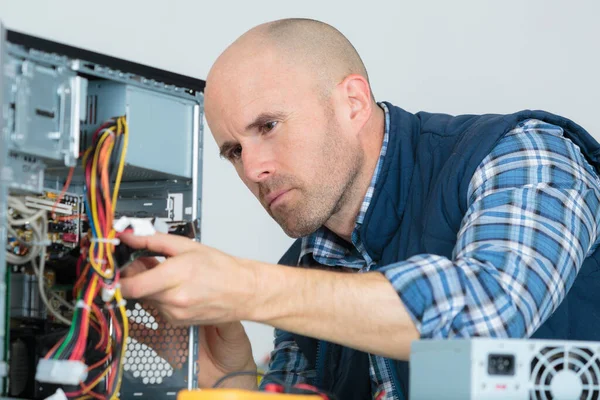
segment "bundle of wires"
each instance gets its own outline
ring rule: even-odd
[[[62,298],[55,293],[47,290],[45,279],[46,246],[48,245],[47,236],[48,222],[47,211],[28,208],[22,198],[15,196],[9,196],[8,201],[8,205],[11,211],[8,215],[8,229],[9,239],[24,246],[27,251],[22,255],[18,255],[7,251],[6,255],[8,263],[14,265],[30,265],[37,278],[38,288],[41,299],[50,313],[60,322],[69,325],[70,321],[54,308],[48,298],[49,293],[52,297],[66,307],[72,309],[72,305],[68,303]],[[17,230],[23,228],[31,232],[31,241],[25,240]]]
[[[81,255],[77,264],[77,280],[74,286],[75,309],[70,329],[66,336],[51,349],[45,358],[51,360],[86,361],[86,350],[91,346],[107,355],[104,358],[87,367],[87,379],[80,383],[79,390],[66,393],[69,398],[117,399],[120,388],[125,349],[129,329],[124,300],[121,294],[119,282],[119,273],[116,267],[114,257],[115,246],[118,242],[113,226],[113,221],[119,188],[124,168],[129,129],[124,116],[109,120],[94,133],[91,147],[83,154],[83,163],[85,179],[85,208],[90,227],[87,237],[83,238],[81,244]],[[89,334],[90,327],[99,333],[100,339],[95,344]]]

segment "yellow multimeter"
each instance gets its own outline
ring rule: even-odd
[[[178,393],[177,400],[323,400],[323,397],[317,394],[290,394],[252,391],[232,389],[200,389],[196,390],[183,390]]]

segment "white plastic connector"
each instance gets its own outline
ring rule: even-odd
[[[103,287],[101,291],[101,297],[104,302],[110,302],[113,298],[115,294],[116,288],[111,288]]]
[[[122,232],[130,226],[133,230],[134,235],[139,236],[151,236],[155,234],[156,230],[153,225],[151,221],[147,219],[135,218],[129,218],[124,216],[113,222],[113,228],[118,232]]]
[[[46,398],[45,400],[68,400],[67,396],[66,395],[62,389],[58,388],[54,394]]]
[[[37,366],[35,379],[41,382],[70,385],[78,385],[81,381],[85,381],[87,377],[87,365],[80,361],[62,360],[40,359]]]

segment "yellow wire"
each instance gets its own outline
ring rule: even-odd
[[[121,292],[120,287],[117,286],[115,293],[115,301],[119,306],[119,310],[121,314],[123,322],[123,336],[122,345],[125,346],[129,335],[128,317],[127,317],[123,299]],[[116,389],[113,395],[110,400],[117,400],[121,385],[122,381],[122,377],[121,375],[117,377],[118,380]],[[125,351],[121,351],[120,366],[119,370],[122,371],[125,357]]]
[[[106,368],[104,372],[100,375],[92,382],[88,385],[82,385],[83,387],[82,394],[86,394],[90,392],[91,390],[95,388],[96,385],[110,372],[110,368]]]
[[[118,193],[125,163],[125,159],[128,145],[128,125],[124,117],[120,117],[119,120],[120,122],[121,120],[124,126],[123,139],[123,144],[121,157],[113,193],[112,204],[112,209],[113,213],[115,212],[117,200]]]

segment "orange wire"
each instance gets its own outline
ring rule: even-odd
[[[87,369],[88,372],[100,366],[106,362],[107,362],[111,355],[112,354],[107,354],[106,357],[94,364]]]
[[[78,296],[77,295],[82,285],[86,278],[88,271],[89,273],[90,264],[86,262],[86,265],[83,270],[83,271],[74,286],[74,294],[76,298]]]
[[[86,220],[87,220],[87,215],[83,214],[76,214],[78,215],[62,216],[57,218],[59,222],[60,221],[68,221],[81,218],[81,219]]]
[[[51,349],[46,355],[44,358],[47,359],[49,359],[50,354],[53,354],[56,350],[62,343],[64,340],[64,336],[61,341],[60,339]]]
[[[52,213],[52,217],[55,218],[55,210],[58,205],[62,200],[70,185],[73,175],[74,171],[74,167],[71,167],[65,183],[61,192],[53,205],[51,213]]]

